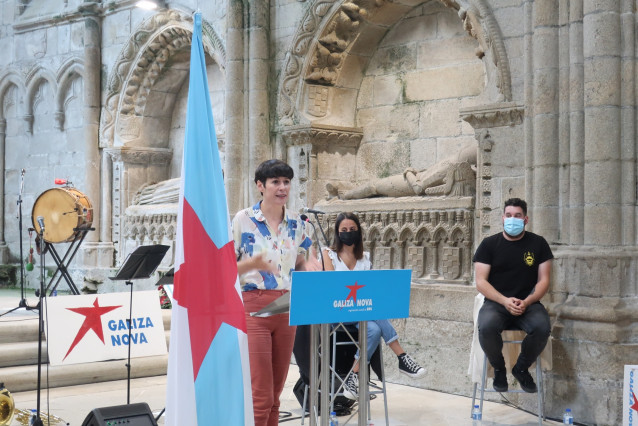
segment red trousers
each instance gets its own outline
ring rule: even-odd
[[[265,318],[250,317],[250,313],[258,311],[286,292],[281,290],[255,290],[242,293],[246,316],[254,414],[255,426],[278,426],[279,416],[280,396],[283,390],[289,368],[294,341],[296,327],[289,326],[289,314],[280,314]]]

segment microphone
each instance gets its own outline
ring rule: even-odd
[[[309,222],[310,223],[308,216],[304,214],[301,214],[300,217],[301,220],[305,222]]]
[[[37,222],[41,229],[42,234],[45,230],[44,219],[42,216],[38,216],[37,218]]]
[[[63,185],[68,183],[68,181],[67,179],[55,178],[54,183],[57,185]]]
[[[306,213],[317,214],[325,214],[325,212],[319,210],[311,209],[306,207],[301,210]]]

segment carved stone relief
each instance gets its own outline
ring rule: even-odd
[[[105,147],[114,146],[116,133],[121,142],[133,140],[139,136],[148,94],[175,50],[189,46],[192,35],[192,17],[181,12],[173,10],[166,10],[156,14],[142,24],[121,51],[109,78],[105,104],[100,124],[100,146]],[[223,69],[225,65],[225,52],[222,42],[208,23],[203,22],[204,47],[207,52]]]
[[[132,165],[143,165],[147,173],[153,173],[153,170],[158,170],[167,166],[170,162],[173,153],[167,149],[106,149],[105,152],[110,158],[112,163],[112,240],[114,244],[120,248],[119,253],[126,253],[122,237],[122,231],[125,227],[124,223],[125,215],[123,214],[130,200],[133,199],[133,188],[140,188],[147,180],[146,176],[137,176],[132,170]]]
[[[410,197],[344,201],[335,201],[318,204],[319,208],[327,213],[321,221],[330,242],[334,237],[334,225],[338,212],[351,211],[359,216],[364,234],[364,242],[365,250],[370,252],[374,269],[412,269],[412,281],[416,283],[444,283],[471,284],[474,202],[474,197],[438,197],[434,198]]]
[[[278,118],[280,126],[290,126],[301,122],[300,109],[311,116],[324,117],[329,109],[329,103],[333,86],[337,83],[343,64],[365,23],[374,16],[375,25],[380,21],[389,28],[401,17],[384,13],[384,7],[406,7],[406,13],[418,4],[413,3],[389,2],[382,0],[342,0],[335,5],[331,1],[315,0],[314,4],[309,7],[295,36],[285,62],[279,87]],[[512,97],[509,63],[499,27],[486,0],[457,1],[453,0],[438,0],[446,6],[456,11],[463,24],[465,30],[479,42],[479,48],[476,53],[479,58],[484,59],[488,76],[495,93],[491,93],[492,98],[499,101],[510,101]],[[317,99],[323,100],[317,106]],[[309,87],[305,90],[301,88],[305,85]],[[323,89],[310,89],[317,86]],[[299,95],[307,97],[301,100]],[[320,90],[321,96],[317,96]]]

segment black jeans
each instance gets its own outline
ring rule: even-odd
[[[527,333],[521,345],[521,352],[517,362],[517,368],[528,369],[545,347],[551,331],[549,316],[543,305],[539,302],[530,305],[521,316],[515,316],[510,314],[503,305],[486,299],[479,312],[478,319],[479,342],[491,365],[496,369],[500,370],[505,369],[505,362],[502,354],[503,342],[501,334],[503,330],[512,329],[520,329]]]

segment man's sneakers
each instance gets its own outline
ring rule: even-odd
[[[426,374],[426,370],[422,367],[407,354],[404,353],[398,356],[399,360],[399,371],[404,374],[410,377],[415,378],[419,378]]]
[[[521,388],[526,392],[531,393],[537,393],[537,387],[532,377],[527,369],[522,369],[515,365],[512,370],[512,374],[516,379],[519,383]]]
[[[505,369],[494,369],[493,389],[497,392],[507,392],[508,388],[508,384],[507,380],[506,371]]]
[[[350,400],[354,400],[358,399],[358,373],[354,372],[350,372],[343,382],[343,395]]]

